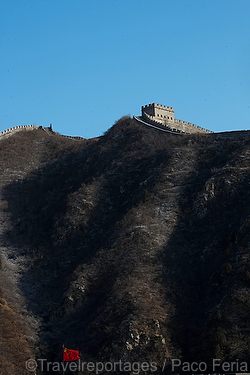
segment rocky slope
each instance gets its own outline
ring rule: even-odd
[[[243,132],[197,135],[170,135],[139,124],[127,117],[120,120],[103,136],[95,139],[74,141],[39,129],[28,132],[23,131],[0,140],[1,194],[0,336],[0,374],[29,374],[24,363],[30,358],[44,358],[53,362],[62,360],[62,345],[80,351],[82,360],[86,362],[148,363],[140,373],[172,373],[171,360],[206,362],[209,373],[213,357],[225,361],[248,361],[250,354],[249,318],[250,298],[250,189],[250,133]],[[54,373],[51,368],[43,372],[38,365],[36,373]],[[91,374],[85,369],[74,373]],[[238,368],[229,372],[241,372]]]

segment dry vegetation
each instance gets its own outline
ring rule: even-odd
[[[0,292],[1,374],[26,374],[25,361],[29,356],[54,361],[61,360],[61,345],[79,349],[84,361],[152,361],[158,364],[158,374],[165,359],[170,367],[172,357],[187,361],[204,361],[210,365],[212,358],[248,360],[250,353],[249,318],[250,256],[249,252],[250,204],[249,184],[250,136],[248,132],[196,135],[172,135],[139,125],[128,117],[120,120],[99,139],[76,141],[38,130],[19,133],[0,141],[1,193],[1,249],[3,262]],[[9,292],[13,276],[17,285],[14,296]]]

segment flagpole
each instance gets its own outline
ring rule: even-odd
[[[65,375],[64,366],[63,367],[63,375]],[[64,350],[64,343],[62,346],[63,352]]]

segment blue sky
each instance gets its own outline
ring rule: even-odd
[[[175,117],[217,132],[250,128],[250,0],[19,0],[0,0],[0,131],[18,125],[31,124],[47,126],[52,122],[54,130],[67,135],[75,135],[89,138],[101,135],[124,115],[140,114],[142,105],[154,102],[174,107]]]

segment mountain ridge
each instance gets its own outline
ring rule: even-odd
[[[16,314],[13,325],[4,332],[4,322],[0,327],[3,338],[1,350],[2,374],[26,374],[24,363],[29,357],[42,358],[52,361],[61,361],[61,345],[79,349],[85,361],[112,361],[153,362],[157,364],[157,374],[161,372],[162,364],[167,363],[165,373],[171,373],[171,361],[175,358],[185,361],[203,361],[210,365],[212,359],[248,361],[249,355],[248,317],[249,305],[249,202],[249,172],[250,140],[248,132],[179,135],[165,134],[139,124],[129,117],[123,117],[101,137],[72,143],[70,139],[48,135],[40,129],[29,132],[20,132],[0,141],[1,183],[1,255],[2,261],[1,306],[2,322],[8,321],[6,306],[11,306],[12,314]],[[13,271],[10,267],[15,267],[17,291],[23,302],[11,297],[9,286]],[[15,321],[19,321],[19,348],[12,348],[9,334],[15,332]],[[25,321],[30,323],[31,333],[25,327]],[[21,358],[15,359],[14,354],[19,353]],[[7,353],[14,357],[9,362]]]

